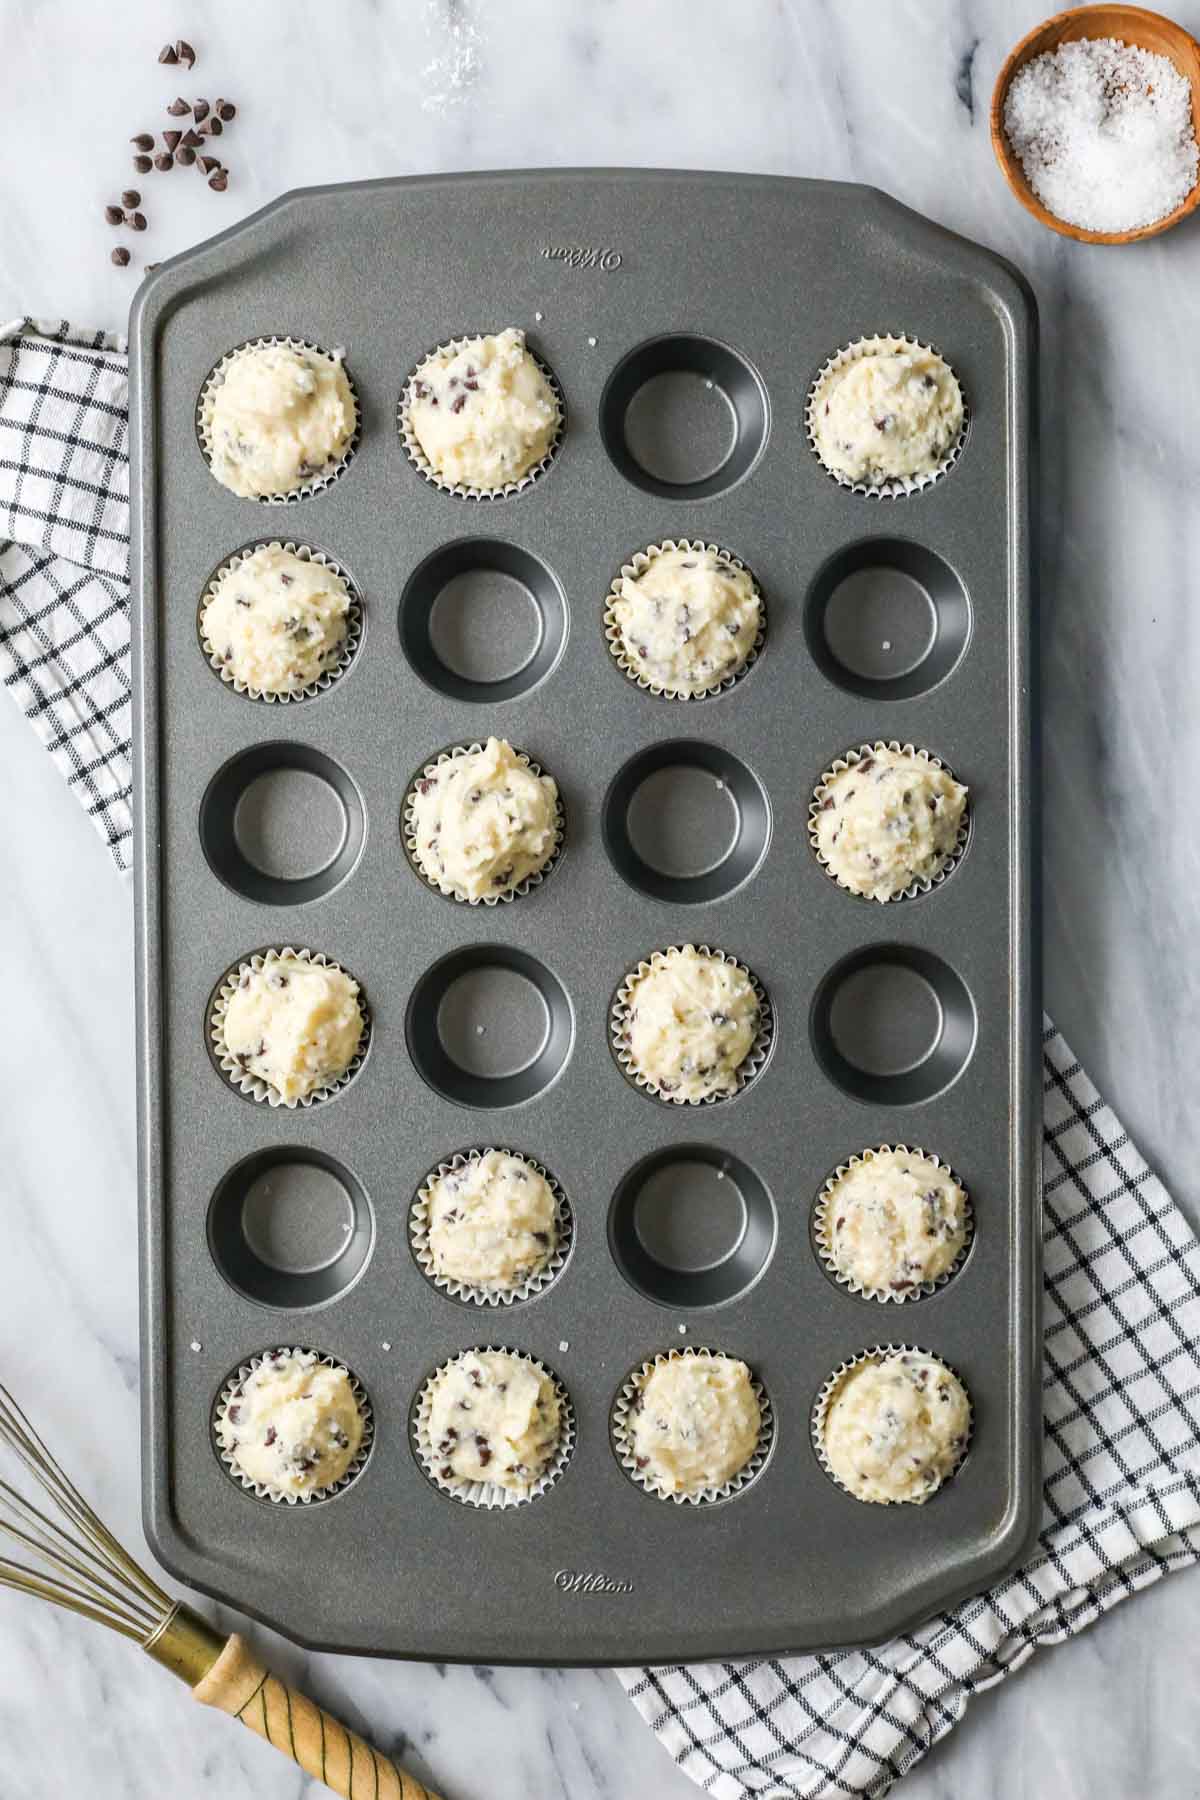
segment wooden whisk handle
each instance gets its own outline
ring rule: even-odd
[[[438,1798],[327,1712],[263,1668],[245,1640],[235,1633],[230,1637],[213,1665],[192,1691],[195,1699],[230,1714],[292,1759],[310,1775],[349,1800],[427,1800]]]
[[[293,1760],[308,1774],[348,1800],[439,1800],[437,1796],[326,1711],[266,1670],[242,1637],[235,1633],[223,1642],[201,1618],[180,1606],[153,1643],[145,1646],[152,1655],[190,1683],[194,1698],[235,1718]]]

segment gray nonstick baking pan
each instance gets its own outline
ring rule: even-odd
[[[733,1656],[876,1642],[991,1581],[1028,1547],[1039,1515],[1039,1008],[1031,542],[1035,320],[1030,292],[1008,265],[870,189],[804,180],[638,171],[558,171],[394,180],[298,192],[160,269],[141,287],[132,316],[145,1525],[158,1556],[178,1577],[314,1646],[433,1659],[602,1664]],[[408,372],[441,341],[519,324],[563,388],[567,430],[550,468],[515,498],[480,501],[438,491],[407,460],[395,414]],[[344,473],[312,497],[276,507],[232,497],[209,474],[195,434],[196,396],[223,354],[249,339],[288,334],[344,351],[361,405],[361,435]],[[441,749],[495,732],[558,778],[567,815],[564,855],[545,881],[510,904],[468,907],[429,889],[406,861],[399,820],[409,777]],[[409,1441],[413,1397],[437,1364],[485,1344],[534,1354],[568,1387],[578,1436],[563,1478],[530,1504],[491,1513],[445,1497],[422,1472]],[[648,952],[681,942],[717,946],[747,964],[769,993],[776,1028],[766,1068],[736,1097],[703,1107],[662,1104],[627,1081],[609,1048],[609,1007],[623,976]],[[222,684],[198,644],[197,605],[211,572],[239,547],[272,539],[306,544],[337,560],[362,596],[364,632],[351,668],[315,699],[270,705]],[[808,448],[804,404],[816,371],[838,347],[871,333],[906,333],[937,347],[961,377],[969,434],[951,470],[920,494],[883,500],[840,488]],[[813,1399],[833,1368],[869,1345],[918,1344],[962,1373],[975,1403],[972,1445],[960,1471],[925,1507],[860,1505],[826,1478],[809,1438]],[[289,1111],[243,1098],[209,1058],[206,1009],[222,974],[252,952],[283,944],[325,953],[361,981],[373,1027],[363,1067],[333,1099]],[[495,1145],[521,1150],[553,1172],[574,1211],[570,1259],[543,1294],[507,1308],[467,1305],[431,1287],[409,1248],[408,1208],[426,1173],[458,1151]],[[643,692],[614,663],[602,627],[609,581],[634,552],[669,538],[708,541],[744,559],[766,597],[767,637],[751,670],[720,696],[686,703]],[[814,860],[805,830],[814,782],[843,750],[882,738],[935,752],[972,791],[967,852],[933,891],[880,906],[842,891]],[[960,1273],[930,1297],[888,1306],[853,1296],[826,1277],[810,1246],[810,1213],[823,1180],[847,1156],[884,1142],[920,1146],[950,1163],[974,1201],[975,1239]],[[726,1501],[677,1506],[635,1487],[610,1447],[609,1412],[626,1373],[657,1352],[689,1344],[745,1357],[771,1398],[776,1434],[763,1472]],[[236,1487],[213,1451],[211,1407],[225,1377],[258,1350],[300,1344],[343,1360],[371,1395],[376,1439],[362,1475],[325,1503],[274,1506]]]

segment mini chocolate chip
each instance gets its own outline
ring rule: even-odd
[[[114,205],[107,205],[104,209],[104,215],[107,223],[114,226],[122,224],[124,215],[122,208]]]
[[[209,102],[203,98],[198,98],[192,102],[192,116],[198,124],[209,116],[210,110]]]
[[[211,156],[201,155],[196,158],[197,166],[202,174],[207,175],[217,170],[221,167],[219,160]],[[191,149],[195,147],[187,144],[187,137],[195,137],[195,133],[189,133],[183,142]]]
[[[178,55],[172,44],[165,44],[160,51],[157,59],[160,64],[167,65],[174,65],[178,63]]]
[[[264,1445],[267,1447],[274,1445],[277,1439],[277,1432],[275,1426],[269,1426],[264,1439]]]
[[[195,65],[196,53],[194,49],[187,41],[181,39],[176,41],[175,49],[178,60],[186,63],[189,69]]]
[[[279,578],[281,587],[290,587],[294,582],[294,577],[285,572],[281,571]]]
[[[170,152],[164,151],[156,154],[153,159],[154,168],[160,172],[166,172],[174,167],[174,158]]]
[[[236,108],[233,103],[219,97],[215,103],[215,112],[223,121],[228,122],[236,116]]]
[[[134,231],[141,232],[147,228],[147,222],[145,216],[139,211],[134,211],[126,215],[126,222]]]
[[[196,161],[196,154],[193,148],[181,144],[175,154],[176,162],[181,166],[191,166]]]
[[[181,142],[188,147],[198,149],[202,144],[203,140],[199,134],[193,129],[189,128],[183,135]]]
[[[547,1248],[551,1242],[549,1233],[544,1231],[536,1231],[532,1234],[536,1242]]]
[[[119,267],[123,267],[129,264],[130,260],[130,252],[125,246],[116,246],[111,253],[111,261]]]
[[[212,116],[207,116],[199,127],[202,133],[207,136],[220,136],[223,131],[223,125],[220,119]]]
[[[460,414],[467,402],[467,396],[465,392],[458,395],[451,404],[450,411],[454,414]]]
[[[130,141],[134,148],[140,151],[148,151],[153,148],[154,140],[152,134],[142,132],[131,137]]]
[[[169,151],[174,152],[181,141],[182,133],[177,129],[166,130],[162,135],[164,143]]]
[[[240,1421],[241,1413],[241,1408],[237,1405],[230,1405],[227,1410],[227,1418],[229,1422],[236,1425]]]
[[[210,175],[208,182],[209,187],[215,191],[222,192],[226,191],[228,184],[228,176],[226,170],[222,169]]]
[[[178,96],[167,105],[166,110],[171,117],[185,117],[190,111],[188,103],[182,96]]]
[[[138,173],[143,174],[150,172],[153,165],[149,155],[139,153],[132,158],[133,166]]]

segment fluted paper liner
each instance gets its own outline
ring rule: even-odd
[[[816,1455],[825,1474],[843,1492],[862,1504],[885,1506],[923,1505],[937,1494],[957,1475],[970,1449],[973,1436],[974,1418],[970,1392],[958,1371],[949,1363],[933,1352],[911,1343],[890,1343],[871,1347],[840,1363],[822,1386],[813,1405],[810,1421],[811,1438]],[[937,1363],[958,1379],[968,1400],[968,1423],[963,1445],[954,1467],[932,1490],[910,1500],[875,1500],[854,1492],[834,1473],[827,1459],[824,1447],[824,1432],[829,1409],[842,1383],[850,1373],[868,1363],[880,1362],[889,1357],[903,1354],[917,1355]]]
[[[224,1380],[211,1416],[211,1432],[214,1448],[226,1473],[246,1492],[275,1504],[309,1505],[329,1499],[342,1492],[356,1480],[365,1466],[374,1442],[374,1416],[370,1399],[361,1381],[339,1358],[314,1350],[309,1346],[284,1345],[271,1347],[249,1359]],[[362,1440],[351,1464],[337,1482],[303,1493],[292,1493],[252,1481],[238,1466],[231,1450],[221,1444],[220,1431],[229,1405],[234,1402],[248,1378],[268,1358],[280,1354],[288,1356],[311,1354],[316,1356],[319,1363],[342,1372],[348,1377],[363,1424]]]
[[[857,339],[833,353],[822,366],[810,386],[805,409],[805,423],[809,447],[826,474],[848,491],[873,499],[895,499],[907,497],[925,490],[948,474],[960,457],[968,434],[969,412],[966,394],[956,371],[936,347],[903,333],[881,332]],[[904,478],[894,478],[879,484],[855,482],[833,469],[824,461],[817,444],[815,428],[815,410],[825,382],[842,367],[869,354],[876,354],[888,342],[909,350],[920,350],[938,357],[953,376],[962,399],[963,413],[958,437],[937,468],[931,472]]]
[[[935,1154],[902,1144],[882,1144],[852,1156],[838,1166],[823,1184],[814,1206],[811,1224],[813,1246],[825,1270],[836,1283],[859,1297],[883,1303],[903,1304],[929,1296],[947,1285],[961,1269],[971,1246],[974,1230],[974,1216],[969,1194],[953,1170]],[[963,1218],[965,1234],[963,1244],[950,1266],[936,1278],[912,1284],[903,1290],[873,1288],[862,1284],[840,1267],[833,1255],[830,1210],[838,1185],[847,1174],[882,1154],[899,1153],[920,1159],[941,1175],[950,1176],[964,1193]]]
[[[626,974],[613,1000],[610,1012],[609,1031],[612,1054],[626,1079],[649,1097],[665,1105],[711,1106],[737,1097],[761,1073],[770,1052],[774,1029],[774,1016],[769,996],[759,979],[747,965],[719,948],[706,945],[679,944],[654,952]],[[746,1056],[735,1072],[736,1085],[733,1089],[705,1095],[699,1098],[665,1093],[636,1064],[629,1045],[630,1010],[637,986],[652,970],[688,950],[727,963],[741,971],[750,981],[758,1003],[758,1027]]]
[[[331,957],[307,949],[282,946],[255,953],[229,968],[222,977],[209,1006],[209,1031],[213,1060],[230,1085],[246,1097],[273,1107],[308,1108],[328,1098],[346,1086],[358,1072],[368,1049],[371,1030],[370,1012],[360,983],[358,997],[363,1023],[358,1047],[351,1062],[340,1076],[303,1096],[286,1099],[266,1082],[242,1068],[224,1044],[223,1023],[226,1010],[244,971],[256,972],[278,961],[298,960],[346,974],[353,980],[358,980]]]
[[[855,898],[875,904],[891,904],[926,894],[942,884],[958,865],[966,848],[971,822],[971,801],[969,792],[958,826],[955,843],[934,875],[913,880],[904,888],[880,900],[875,895],[863,894],[837,876],[819,846],[817,826],[828,784],[832,778],[850,768],[863,757],[885,750],[915,756],[957,781],[953,771],[941,758],[918,746],[893,740],[876,740],[850,749],[835,759],[823,772],[813,791],[808,810],[808,833],[810,845],[820,866],[835,884]]]
[[[418,781],[434,776],[440,767],[454,758],[483,751],[485,745],[478,741],[446,748],[416,773],[407,784],[402,811],[402,840],[409,865],[422,882],[443,897],[459,904],[493,906],[525,896],[551,873],[561,858],[566,832],[566,819],[560,789],[555,802],[554,841],[550,852],[543,864],[517,884],[498,892],[471,897],[436,877],[426,869],[418,854],[415,832],[414,803]],[[527,753],[513,746],[517,759],[539,778],[548,772]]]
[[[481,501],[509,498],[524,492],[549,469],[558,453],[564,434],[566,411],[562,388],[555,373],[527,342],[525,348],[547,382],[556,403],[557,417],[554,436],[542,458],[518,479],[493,488],[481,488],[448,481],[432,465],[412,428],[409,410],[413,395],[413,385],[423,367],[434,357],[445,354],[453,355],[470,343],[490,334],[470,333],[449,339],[426,352],[406,377],[397,406],[397,426],[405,452],[420,475],[431,485],[455,497]]]
[[[573,1216],[568,1199],[555,1177],[536,1159],[504,1146],[491,1145],[457,1153],[430,1172],[425,1178],[410,1208],[409,1229],[412,1251],[420,1269],[433,1286],[454,1299],[485,1307],[507,1306],[532,1297],[547,1288],[559,1274],[572,1247],[574,1232]],[[433,1182],[480,1159],[494,1150],[521,1161],[545,1180],[555,1200],[556,1245],[544,1266],[515,1287],[480,1287],[437,1273],[428,1242]]]
[[[411,1417],[411,1435],[415,1454],[426,1476],[440,1492],[459,1503],[487,1510],[509,1510],[531,1503],[553,1487],[565,1472],[574,1448],[576,1430],[573,1408],[568,1391],[554,1371],[536,1357],[498,1344],[469,1348],[443,1362],[424,1383],[416,1396]],[[437,1379],[465,1355],[480,1355],[499,1353],[528,1364],[552,1381],[560,1409],[560,1440],[546,1471],[524,1493],[511,1490],[493,1482],[452,1483],[443,1479],[438,1471],[438,1457],[429,1434],[433,1390]]]
[[[611,584],[605,601],[604,632],[611,655],[623,673],[641,689],[661,698],[687,702],[713,697],[728,691],[747,674],[757,660],[766,637],[767,619],[765,600],[754,572],[739,556],[715,543],[702,540],[667,539],[636,552],[621,568]],[[758,630],[743,662],[716,682],[702,690],[680,690],[652,681],[629,656],[613,608],[613,603],[621,598],[620,583],[623,578],[635,579],[644,573],[658,556],[679,550],[698,553],[710,551],[725,565],[749,575],[759,607]]]
[[[750,1383],[760,1408],[760,1425],[758,1441],[749,1459],[738,1472],[722,1485],[690,1492],[663,1492],[637,1465],[633,1442],[633,1412],[645,1384],[655,1369],[670,1362],[705,1357],[734,1361],[744,1360],[729,1353],[700,1346],[689,1346],[683,1349],[673,1348],[646,1361],[627,1375],[618,1391],[610,1416],[610,1436],[620,1466],[632,1482],[657,1500],[698,1506],[733,1497],[743,1492],[762,1472],[774,1442],[775,1422],[771,1401],[762,1383],[751,1369]]]
[[[306,544],[276,538],[256,540],[225,559],[208,579],[201,597],[197,618],[197,628],[201,647],[210,665],[226,685],[245,697],[270,703],[286,704],[314,698],[325,691],[343,674],[353,661],[361,641],[363,621],[362,602],[355,585],[347,573],[335,559]],[[205,634],[204,617],[222,576],[263,549],[279,549],[295,554],[298,558],[320,564],[341,581],[347,592],[349,604],[345,618],[346,632],[336,664],[302,688],[275,691],[255,688],[235,677],[227,665],[221,661]]]
[[[293,504],[323,490],[343,473],[359,446],[362,426],[361,401],[351,372],[340,348],[330,352],[314,342],[289,335],[274,335],[246,341],[224,355],[206,378],[197,401],[196,412],[196,431],[202,454],[212,473],[211,417],[216,393],[231,363],[240,356],[250,351],[281,345],[295,350],[306,350],[341,364],[356,407],[354,428],[344,451],[332,462],[292,489],[280,494],[258,495],[233,495],[237,499],[268,505]],[[234,492],[220,483],[226,493]]]

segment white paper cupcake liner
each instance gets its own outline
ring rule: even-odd
[[[374,1442],[374,1416],[370,1398],[356,1375],[339,1359],[305,1346],[274,1346],[252,1357],[225,1378],[212,1411],[210,1429],[214,1449],[227,1476],[246,1492],[277,1505],[306,1506],[327,1500],[344,1491],[358,1478],[366,1464]],[[322,1364],[347,1374],[363,1423],[362,1441],[351,1464],[339,1480],[324,1487],[300,1494],[283,1491],[251,1480],[238,1466],[231,1450],[223,1446],[220,1439],[220,1428],[228,1408],[238,1397],[247,1379],[267,1358],[278,1355],[314,1354]]]
[[[821,774],[809,802],[808,835],[813,853],[824,872],[837,886],[857,899],[874,904],[892,904],[924,895],[943,884],[958,865],[967,847],[971,822],[971,802],[969,794],[958,828],[954,846],[933,876],[920,878],[881,901],[874,896],[861,894],[834,872],[819,846],[817,826],[829,782],[864,757],[886,750],[915,756],[957,780],[952,769],[939,757],[918,746],[893,740],[876,740],[850,749],[835,759]]]
[[[844,489],[871,499],[898,499],[912,496],[929,488],[949,473],[961,456],[969,430],[969,410],[966,393],[956,371],[935,347],[903,333],[882,332],[860,338],[838,349],[821,367],[809,388],[805,411],[806,432],[810,449],[825,473]],[[873,484],[852,481],[829,466],[820,455],[815,432],[815,410],[824,382],[835,372],[849,363],[874,352],[889,340],[911,350],[919,350],[938,356],[953,375],[962,398],[963,414],[959,434],[954,444],[935,470],[925,474]]]
[[[246,352],[276,346],[308,351],[341,362],[355,405],[355,426],[347,446],[338,458],[292,489],[282,494],[233,496],[260,504],[277,506],[297,503],[325,489],[344,472],[359,446],[362,427],[362,405],[353,376],[340,349],[330,352],[312,341],[288,335],[274,335],[245,341],[226,353],[209,373],[198,397],[196,409],[196,432],[202,454],[212,472],[211,416],[216,393],[232,361]]]
[[[767,613],[763,594],[753,570],[736,554],[715,543],[702,540],[667,539],[636,552],[621,568],[611,584],[605,602],[604,633],[612,657],[625,676],[641,689],[659,698],[684,702],[712,698],[728,691],[745,677],[756,662],[766,637]],[[658,556],[679,550],[698,553],[710,550],[723,564],[749,575],[760,607],[759,629],[745,659],[737,668],[703,690],[693,692],[674,689],[653,681],[629,657],[613,607],[614,602],[621,598],[620,583],[623,578],[637,579]]]
[[[442,1494],[458,1503],[491,1511],[512,1510],[538,1499],[559,1481],[566,1469],[574,1449],[576,1430],[573,1407],[567,1389],[555,1372],[537,1358],[502,1345],[491,1344],[463,1351],[441,1364],[423,1384],[414,1401],[411,1419],[411,1439],[417,1459],[428,1479]],[[429,1431],[433,1389],[438,1378],[464,1355],[496,1353],[501,1353],[528,1364],[552,1382],[560,1408],[560,1439],[553,1458],[545,1471],[529,1489],[519,1493],[492,1482],[454,1483],[443,1479],[438,1470],[438,1458]]]
[[[371,1031],[370,1010],[360,985],[358,998],[364,1024],[357,1051],[347,1069],[336,1079],[303,1096],[287,1100],[260,1078],[244,1070],[225,1046],[223,1026],[225,1013],[244,971],[258,971],[274,962],[286,959],[298,960],[347,974],[352,974],[333,959],[308,949],[281,946],[254,953],[226,971],[210,999],[207,1013],[211,1056],[217,1068],[233,1088],[245,1097],[272,1107],[309,1108],[327,1099],[347,1086],[361,1067],[369,1046]]]
[[[974,1233],[974,1216],[969,1194],[952,1169],[937,1156],[920,1148],[899,1144],[885,1144],[867,1149],[847,1159],[826,1180],[818,1194],[811,1219],[811,1233],[814,1250],[827,1274],[841,1287],[861,1298],[881,1303],[906,1304],[934,1294],[947,1285],[960,1271],[970,1250]],[[840,1267],[832,1254],[830,1209],[839,1183],[851,1170],[868,1162],[879,1154],[896,1152],[920,1159],[941,1175],[949,1175],[964,1192],[964,1241],[951,1266],[935,1279],[912,1284],[905,1290],[870,1287],[859,1282]]]
[[[329,688],[351,665],[360,646],[363,626],[363,611],[361,598],[350,576],[335,559],[306,544],[276,538],[255,540],[225,559],[213,572],[204,587],[197,614],[197,631],[201,647],[211,667],[225,684],[241,695],[250,699],[282,705],[315,698]],[[208,604],[214,596],[217,584],[226,573],[262,549],[281,549],[323,566],[342,581],[350,598],[346,619],[346,632],[337,663],[303,688],[281,691],[259,690],[235,677],[205,636],[204,617]]]
[[[402,810],[401,833],[406,856],[412,870],[425,885],[444,898],[461,905],[493,907],[523,897],[547,878],[561,860],[566,832],[566,820],[561,791],[557,795],[554,826],[554,844],[545,862],[520,882],[500,892],[474,897],[465,894],[432,875],[419,859],[415,833],[414,802],[418,781],[434,775],[441,766],[457,757],[480,752],[485,747],[479,740],[444,749],[412,777],[407,785]],[[548,772],[524,751],[514,748],[516,758],[538,778]]]
[[[409,1211],[410,1248],[424,1276],[436,1289],[454,1299],[482,1307],[501,1308],[531,1298],[545,1290],[561,1272],[573,1245],[574,1221],[570,1203],[556,1178],[536,1159],[506,1147],[493,1145],[458,1153],[432,1170],[422,1183]],[[489,1154],[494,1149],[502,1155],[516,1157],[546,1181],[555,1199],[556,1248],[543,1268],[512,1288],[485,1288],[439,1274],[434,1266],[429,1243],[429,1212],[433,1182]]]
[[[810,1420],[811,1439],[816,1456],[827,1477],[843,1492],[864,1505],[895,1506],[923,1505],[946,1487],[959,1473],[971,1447],[974,1428],[974,1415],[970,1392],[958,1371],[942,1357],[913,1343],[890,1343],[873,1346],[843,1361],[830,1375],[822,1386],[813,1405]],[[920,1356],[936,1362],[956,1377],[967,1397],[969,1411],[965,1438],[957,1460],[949,1474],[929,1493],[910,1500],[878,1500],[856,1493],[840,1479],[829,1464],[824,1447],[824,1434],[829,1409],[841,1384],[848,1374],[867,1363],[881,1361],[888,1357],[905,1353]]]
[[[422,356],[406,378],[397,404],[397,428],[407,456],[420,475],[432,486],[454,497],[477,501],[486,501],[510,498],[524,492],[549,469],[557,455],[563,439],[566,421],[565,399],[558,378],[546,362],[526,342],[526,350],[545,378],[554,396],[558,414],[555,434],[544,456],[518,479],[493,488],[482,488],[447,481],[431,464],[412,428],[409,410],[413,394],[412,389],[421,369],[431,358],[440,354],[454,354],[482,334],[472,333],[455,337],[433,347]]]
[[[609,1020],[610,1049],[622,1073],[631,1084],[660,1104],[674,1106],[710,1106],[737,1098],[761,1072],[769,1056],[774,1034],[774,1014],[768,994],[759,979],[747,965],[719,948],[706,945],[680,944],[656,951],[627,972],[612,1002]],[[732,1090],[696,1098],[666,1093],[636,1065],[629,1044],[630,1009],[637,984],[649,973],[675,955],[687,950],[728,963],[748,977],[758,1001],[759,1023],[749,1051],[736,1072],[736,1086]]]
[[[761,1420],[758,1440],[751,1456],[741,1470],[720,1486],[689,1492],[664,1492],[638,1467],[633,1442],[633,1423],[636,1406],[646,1382],[655,1369],[670,1362],[705,1357],[717,1357],[733,1361],[742,1360],[725,1352],[696,1345],[659,1353],[630,1372],[620,1386],[610,1414],[610,1438],[620,1466],[631,1481],[654,1499],[680,1505],[700,1506],[732,1498],[744,1492],[764,1469],[774,1441],[775,1422],[771,1399],[757,1376],[751,1370],[751,1385],[760,1407]]]

